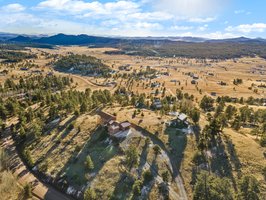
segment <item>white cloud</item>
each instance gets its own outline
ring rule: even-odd
[[[205,24],[205,25],[198,27],[198,29],[197,30],[201,32],[206,31],[208,28],[208,24]]]
[[[173,16],[167,13],[159,12],[148,12],[144,13],[138,12],[139,13],[134,13],[129,16],[131,18],[138,20],[153,20],[160,21],[169,20],[173,18]]]
[[[93,35],[114,35],[137,36],[154,35],[164,27],[157,21],[167,20],[171,18],[171,15],[160,12],[143,12],[134,2],[120,1],[102,4],[98,2],[86,3],[84,1],[62,0],[61,1],[57,0],[53,1],[49,0],[41,3],[36,7],[41,14],[30,14],[20,9],[20,12],[5,13],[1,13],[0,24],[0,30],[17,33],[40,34],[46,33],[49,34],[55,34],[61,32],[69,34],[76,34],[85,33]],[[66,19],[65,16],[74,16],[72,20]],[[82,12],[78,10],[78,6],[84,6]],[[75,7],[74,12],[70,9],[73,5]],[[76,18],[80,16],[80,20]],[[88,16],[93,15],[93,18]]]
[[[56,14],[62,15],[62,10],[64,15],[67,13],[79,19],[99,19],[105,21],[114,20],[118,20],[122,23],[133,21],[137,22],[140,21],[144,22],[151,21],[161,21],[173,19],[173,15],[167,13],[158,11],[152,12],[144,12],[141,7],[140,2],[130,1],[126,1],[122,0],[113,2],[102,3],[98,1],[87,2],[80,0],[47,0],[38,4],[36,8],[44,11],[48,11],[59,12]]]
[[[158,23],[151,23],[143,22],[139,22],[135,25],[133,26],[139,29],[143,29],[141,28],[148,29],[160,29],[163,27]]]
[[[192,34],[192,32],[188,32],[179,34],[179,36],[185,36],[198,37],[212,39],[218,39],[233,38],[239,36],[231,33],[224,32],[226,33],[219,31],[215,31],[217,32],[204,33],[202,34],[193,32]]]
[[[104,15],[110,14],[114,14],[117,12],[123,12],[124,14],[129,13],[135,12],[139,9],[139,5],[137,3],[130,1],[120,1],[104,3],[98,2],[100,1],[87,2],[80,0],[47,0],[40,2],[37,6],[37,8],[42,9],[48,9],[56,11],[65,11],[69,13],[76,14],[87,13],[100,14]]]
[[[259,32],[261,33],[265,31],[266,29],[266,24],[264,23],[256,23],[252,24],[244,24],[236,26],[228,26],[225,30],[229,32],[237,32],[244,33]]]
[[[245,10],[235,10],[234,13],[237,14],[241,14],[245,12]]]
[[[190,30],[194,28],[193,26],[171,26],[170,28],[171,30],[180,31],[186,31]]]
[[[16,3],[12,4],[9,4],[2,7],[1,8],[0,10],[4,12],[11,13],[21,12],[25,10],[26,8],[20,4]]]
[[[237,15],[239,14],[243,14],[250,15],[251,13],[251,12],[243,10],[236,10],[233,12]]]
[[[200,23],[204,23],[211,22],[217,19],[215,18],[217,17],[209,17],[205,18],[189,18],[188,20],[189,22]]]
[[[159,0],[155,2],[150,0],[134,1],[128,1],[120,0],[113,2],[101,3],[100,1],[86,2],[82,0],[46,0],[39,3],[37,7],[39,9],[57,12],[61,15],[63,11],[76,17],[80,19],[90,18],[91,19],[104,19],[102,20],[118,19],[121,21],[130,21],[134,20],[149,21],[160,21],[171,20],[186,21],[194,23],[205,23],[213,21],[217,18],[215,17],[203,17],[199,15],[195,15],[185,14],[181,12],[177,13],[169,12],[168,7],[175,8],[177,7],[180,8],[180,3],[183,8],[186,4],[189,8],[188,11],[190,12],[195,6],[196,10],[202,10],[198,7],[198,3],[199,4],[205,3],[201,1],[210,1],[210,0],[187,0],[192,2],[188,5],[184,1],[176,0],[178,1],[168,0]],[[143,11],[142,4],[155,4],[155,11]],[[221,0],[211,0],[213,2],[219,1]],[[214,4],[207,2],[209,3],[205,5],[212,5]],[[185,11],[184,9],[181,10]]]
[[[156,1],[152,0],[149,1],[151,5],[154,5],[155,9],[165,11],[172,14],[176,16],[195,17],[203,17],[215,15],[218,12],[227,4],[228,0],[155,0]]]
[[[215,31],[217,32],[213,32],[202,35],[206,38],[214,39],[218,39],[233,38],[238,37],[238,35],[232,33],[224,32],[226,33],[219,31]]]

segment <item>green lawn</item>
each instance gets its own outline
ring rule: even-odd
[[[187,144],[187,135],[179,131],[175,129],[177,128],[167,127],[164,133],[168,135],[168,146],[170,147],[172,155],[176,158],[176,162],[178,166],[179,169],[181,164],[181,163],[184,156],[184,152]]]
[[[97,174],[101,169],[107,161],[114,157],[118,152],[118,147],[113,145],[114,144],[109,145],[108,143],[105,143],[106,138],[105,135],[106,134],[104,129],[100,128],[92,135],[92,136],[90,140],[86,143],[84,147],[78,155],[77,154],[73,155],[72,159],[71,160],[68,164],[66,168],[66,173],[67,179],[71,185],[78,186],[83,186],[89,180],[93,180],[94,174],[97,175]],[[94,169],[90,171],[86,169],[85,162],[86,158],[89,154],[94,164]]]

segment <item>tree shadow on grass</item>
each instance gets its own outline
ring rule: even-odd
[[[77,130],[75,134],[73,134],[73,135],[68,141],[67,143],[66,141],[66,143],[60,151],[62,154],[66,149],[71,143],[75,138],[76,137],[77,137],[80,132],[80,130]]]
[[[159,175],[159,169],[157,163],[157,159],[158,155],[154,155],[154,157],[151,164],[150,163],[150,168],[147,170],[151,170],[150,171],[152,175],[152,176],[151,180],[147,180],[145,181],[146,180],[143,181],[142,190],[145,186],[145,192],[141,194],[141,198],[140,199],[148,199],[150,193],[152,189],[156,182],[156,180]],[[133,195],[133,199],[138,199],[140,198]],[[141,178],[144,179],[144,177]]]
[[[164,133],[168,135],[168,142],[170,149],[170,159],[172,163],[173,171],[173,178],[174,178],[178,175],[181,165],[182,161],[184,157],[184,151],[187,145],[187,135],[176,130],[175,128],[167,127]]]
[[[217,144],[213,145],[215,144],[211,145],[214,146],[214,150],[211,150],[215,153],[212,153],[213,155],[210,160],[210,168],[212,172],[222,177],[226,177],[230,179],[232,181],[234,189],[236,190],[237,189],[237,185],[233,175],[233,170],[231,164],[229,160],[228,155],[226,152],[225,146],[222,140],[218,138],[215,142]],[[217,141],[219,142],[216,142]]]
[[[66,189],[66,188],[71,185],[77,190],[81,191],[85,189],[87,182],[92,182],[97,175],[106,163],[116,155],[120,152],[118,148],[115,144],[110,144],[105,141],[108,136],[106,130],[102,127],[98,127],[95,131],[91,136],[91,137],[84,145],[81,151],[75,151],[72,156],[67,162],[57,175],[56,182],[65,183],[61,185]],[[94,164],[94,169],[90,170],[86,169],[85,163],[87,155],[91,155],[90,156]]]
[[[129,174],[125,172],[120,174],[120,177],[117,183],[116,184],[114,191],[111,197],[110,196],[110,200],[125,200],[129,199],[130,196],[133,188],[134,181],[133,177]]]
[[[120,178],[116,185],[115,189],[110,199],[121,200],[132,199],[148,199],[149,194],[151,190],[155,183],[155,179],[158,175],[158,167],[156,162],[157,156],[154,156],[154,159],[153,159],[151,164],[148,163],[147,160],[149,145],[148,143],[144,143],[146,144],[142,147],[142,151],[140,155],[140,161],[136,171],[137,171],[138,175],[138,179],[139,179],[143,180],[142,188],[146,187],[145,188],[145,192],[140,196],[137,196],[133,194],[132,195],[133,185],[135,181],[134,178],[131,173],[127,172],[123,172],[120,176]],[[143,173],[146,171],[144,170],[150,170],[150,171],[152,175],[151,179],[149,180],[144,181]]]
[[[79,117],[75,115],[71,117],[63,126],[58,128],[59,133],[60,132],[64,130],[64,131],[61,135],[61,139],[64,139],[71,131],[72,130],[69,126],[71,123],[75,121],[75,120]]]
[[[35,163],[35,166],[39,164],[46,158],[57,148],[58,148],[59,144],[63,138],[67,136],[71,131],[72,130],[66,128],[73,122],[73,121],[77,119],[77,116],[74,116],[72,117],[62,126],[58,128],[58,133],[59,133],[64,130],[64,131],[61,135],[60,139],[56,140],[58,141],[53,141],[57,138],[58,134],[54,134],[53,138],[50,140],[54,142],[54,143],[45,154],[40,157]]]
[[[234,144],[233,144],[231,139],[227,137],[225,137],[225,140],[226,146],[230,156],[230,160],[233,165],[233,166],[237,173],[238,178],[240,178],[241,174],[241,169],[242,165],[241,162],[238,157]]]
[[[199,125],[195,125],[194,127],[193,125],[193,130],[197,144],[198,144],[200,136],[201,131],[201,127]]]
[[[143,168],[147,162],[148,150],[148,145],[150,145],[146,143],[143,148],[140,156],[140,160],[138,168],[139,176],[142,174],[143,170]]]

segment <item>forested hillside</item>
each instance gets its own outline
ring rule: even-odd
[[[109,71],[110,73],[110,68],[106,65],[102,63],[102,61],[96,58],[91,56],[81,55],[68,55],[70,56],[65,56],[61,57],[58,61],[56,61],[54,65],[57,70],[62,71],[67,71],[80,74],[87,75],[101,75],[105,76]]]

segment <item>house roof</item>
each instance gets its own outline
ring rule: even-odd
[[[168,114],[172,116],[178,116],[179,114],[179,112],[169,112]]]
[[[119,130],[121,128],[117,125],[112,125],[109,127],[113,130]]]
[[[122,122],[120,125],[121,127],[126,128],[131,126],[131,124],[130,123],[126,121],[127,122]]]
[[[179,120],[183,121],[187,119],[187,115],[183,113],[181,113],[178,117]]]
[[[114,134],[115,137],[119,139],[127,137],[130,133],[131,134],[132,131],[129,129],[130,130],[122,131],[118,132]]]
[[[110,120],[109,122],[108,120],[108,124],[110,124],[110,125],[114,123],[115,121],[114,120]]]

